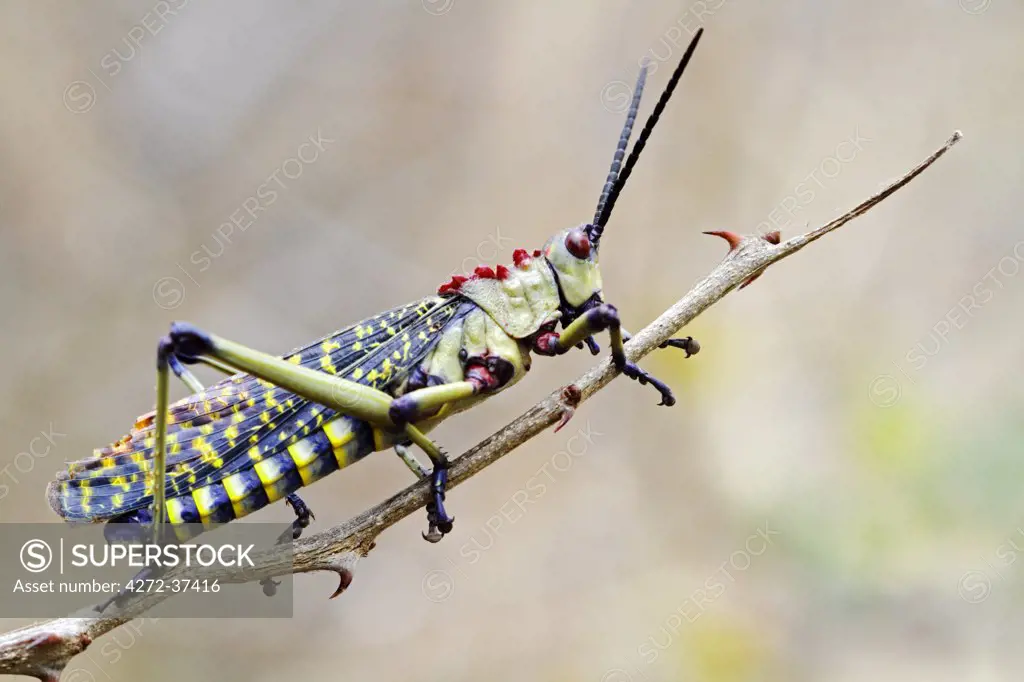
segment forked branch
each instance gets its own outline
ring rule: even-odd
[[[915,178],[962,138],[958,130],[937,150],[907,174],[840,217],[816,229],[780,243],[777,234],[741,237],[729,233],[730,251],[724,260],[679,300],[625,344],[628,357],[635,361],[653,351],[706,309],[774,263],[790,255],[863,214]],[[270,577],[314,571],[333,571],[340,576],[339,592],[349,585],[356,563],[370,551],[379,535],[386,529],[422,507],[429,501],[429,482],[422,480],[348,521],[295,542],[291,548],[272,548],[251,556],[257,567],[240,575],[220,567],[190,573],[190,578],[215,578],[225,582],[246,582]],[[50,620],[0,635],[0,674],[33,676],[48,682],[57,680],[71,658],[85,650],[94,639],[131,620],[168,597],[162,594],[141,595],[129,601],[122,610],[102,617],[82,613]],[[582,402],[607,385],[618,373],[608,358],[566,388],[556,391],[453,461],[449,486],[460,484],[564,418]]]

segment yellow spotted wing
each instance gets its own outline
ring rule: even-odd
[[[173,404],[169,410],[166,496],[170,498],[187,494],[193,489],[208,485],[276,453],[323,428],[337,414],[329,408],[308,401],[251,375],[237,374]],[[343,329],[284,356],[288,361],[385,390],[398,384],[436,344],[445,325],[468,312],[472,305],[459,297],[433,296],[380,314]],[[96,450],[91,457],[69,463],[48,488],[48,500],[57,513],[69,521],[103,521],[123,513],[151,506],[153,481],[154,412],[139,417],[130,433],[111,445]]]

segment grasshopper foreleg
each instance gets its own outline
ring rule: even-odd
[[[675,338],[669,339],[658,346],[662,349],[672,347],[684,350],[687,358],[691,357],[700,351],[700,345],[698,341],[690,336],[682,338]]]
[[[688,358],[698,353],[701,347],[698,341],[692,337],[689,336],[681,338],[672,338],[667,340],[659,345],[659,349],[672,348],[677,348],[685,351],[685,357]],[[632,338],[632,334],[623,328],[622,331],[623,342],[627,342]]]
[[[651,384],[661,395],[660,405],[670,406],[676,403],[670,387],[626,358],[624,350],[624,343],[630,336],[623,330],[617,309],[611,304],[603,303],[588,310],[571,322],[561,334],[549,330],[538,335],[534,343],[534,350],[540,354],[557,355],[564,353],[597,333],[607,330],[609,334],[613,364],[625,375],[637,381],[642,385]],[[699,345],[691,338],[668,341],[661,347],[674,346],[687,348],[687,356],[699,351]]]

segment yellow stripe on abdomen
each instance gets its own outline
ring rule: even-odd
[[[354,420],[343,418],[340,418],[330,421],[325,425],[323,430],[327,437],[333,450],[336,460],[338,468],[343,468],[350,463],[348,450],[346,446],[355,439]]]
[[[245,516],[288,495],[304,485],[309,485],[346,464],[357,461],[373,450],[371,430],[365,423],[343,416],[328,421],[322,430],[225,477],[222,481],[193,489],[190,494],[167,499],[168,518],[175,525],[194,523],[206,525],[225,522]]]

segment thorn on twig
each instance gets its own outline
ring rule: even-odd
[[[744,237],[730,231],[705,231],[704,234],[721,237],[728,242],[730,254],[740,248],[744,241],[752,237]],[[759,238],[768,243],[774,245],[779,245],[781,241],[781,235],[780,231],[776,230],[759,236]],[[749,278],[738,287],[740,289],[747,287],[755,281],[763,274],[763,269]]]
[[[24,646],[29,649],[53,646],[64,646],[74,655],[81,653],[94,641],[88,632],[81,632],[81,633],[70,637],[61,635],[56,633],[46,633],[38,636],[31,640],[24,642]]]
[[[353,570],[361,556],[365,556],[376,543],[371,539],[369,544],[353,550],[347,550],[331,556],[318,565],[315,570],[322,570],[331,571],[337,574],[339,578],[338,586],[328,599],[334,599],[343,593],[351,584],[353,580]]]
[[[571,384],[562,389],[560,397],[560,406],[562,410],[562,415],[554,430],[556,433],[560,430],[570,421],[574,414],[576,408],[579,404],[582,398],[582,393],[578,386]]]
[[[58,682],[71,658],[83,652],[93,641],[92,636],[87,632],[83,631],[76,635],[66,636],[53,632],[45,633],[20,641],[15,645],[23,647],[25,651],[30,651],[54,647],[60,649],[55,657],[52,653],[39,653],[42,657],[50,659],[40,663],[30,672],[26,670],[25,674],[35,677],[43,682]]]
[[[57,645],[63,643],[65,639],[54,633],[44,633],[33,638],[21,641],[19,645],[29,649],[41,647]]]
[[[741,244],[743,238],[735,233],[730,231],[705,231],[703,234],[720,237],[727,241],[729,245],[729,252],[736,250]]]
[[[738,288],[738,290],[742,290],[757,280],[763,273],[763,271],[752,276],[742,283]]]
[[[353,575],[349,569],[341,567],[336,567],[329,569],[337,573],[339,577],[339,584],[335,591],[330,595],[329,599],[334,599],[343,593],[350,585],[353,579]]]

